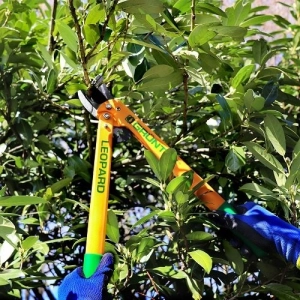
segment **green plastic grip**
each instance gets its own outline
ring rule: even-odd
[[[102,255],[100,254],[94,254],[86,253],[84,256],[83,269],[83,273],[86,279],[87,278],[91,277],[94,274],[98,267],[101,261],[102,257]]]
[[[238,238],[244,242],[244,244],[248,246],[254,254],[258,257],[262,257],[266,255],[266,252],[261,249],[257,246],[252,243],[251,241],[247,240],[245,236],[241,236],[240,234],[236,233],[234,233]],[[226,202],[219,207],[219,210],[221,210],[227,213],[232,214],[236,214],[236,212],[233,206]]]

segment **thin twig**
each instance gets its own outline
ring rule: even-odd
[[[54,32],[55,25],[56,13],[58,4],[58,0],[54,0],[53,3],[51,15],[50,31],[49,32],[48,49],[48,50],[51,55],[54,50],[55,43],[53,34]]]
[[[187,73],[185,71],[183,75],[183,80],[184,96],[184,100],[183,117],[183,123],[182,128],[181,135],[186,132],[187,128],[187,113],[189,92],[188,91],[188,77],[189,77]]]
[[[118,2],[118,0],[114,0],[112,5],[109,11],[103,24],[102,29],[100,35],[100,36],[93,46],[91,50],[89,52],[86,57],[87,60],[92,56],[94,52],[97,48],[100,43],[104,38],[107,26],[108,26],[108,23],[111,17],[114,12],[116,6]]]
[[[87,61],[88,61],[85,55],[85,51],[83,38],[81,33],[81,29],[79,23],[76,13],[76,10],[73,3],[73,0],[69,0],[69,9],[74,22],[75,29],[78,39],[79,46],[79,50],[81,62],[83,69],[85,83],[88,87],[90,84],[90,80],[87,69]]]
[[[193,30],[195,26],[196,13],[195,12],[195,0],[192,0],[191,7],[191,26],[190,30],[191,29],[190,31],[194,31]]]
[[[78,19],[76,14],[76,10],[73,3],[73,0],[69,0],[69,9],[71,13],[71,15],[73,19],[76,32],[78,39],[79,47],[79,51],[81,63],[83,70],[84,80],[86,85],[89,86],[91,82],[89,76],[87,66],[88,59],[85,54],[84,42],[82,37],[81,30]],[[87,136],[87,140],[89,151],[89,156],[90,162],[91,162],[93,155],[93,149],[92,145],[93,145],[91,129],[91,125],[89,117],[89,114],[86,110],[84,113],[84,117],[86,128]]]
[[[146,271],[147,274],[151,282],[154,289],[159,296],[159,292],[157,288],[156,284],[148,271]]]

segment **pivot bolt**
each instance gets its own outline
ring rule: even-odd
[[[107,103],[109,104],[106,104],[106,109],[111,110],[109,109],[113,109],[112,108],[111,104]]]
[[[110,117],[111,116],[107,113],[104,113],[103,115],[104,119],[108,120]]]

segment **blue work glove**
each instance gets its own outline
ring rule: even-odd
[[[95,273],[91,277],[86,279],[83,274],[82,267],[77,268],[65,277],[60,286],[58,290],[58,300],[104,300],[108,299],[106,286],[113,271],[113,255],[109,253],[104,254],[98,267]]]
[[[236,208],[237,212],[235,215],[220,211],[216,211],[217,220],[214,218],[220,226],[228,228],[239,236],[243,236],[251,242],[266,252],[275,251],[285,258],[287,261],[293,263],[300,270],[300,230],[294,226],[284,221],[259,205],[252,202],[247,202],[247,203]]]

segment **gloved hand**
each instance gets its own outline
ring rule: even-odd
[[[294,226],[284,221],[259,205],[252,202],[247,202],[247,203],[236,208],[237,214],[233,215],[222,211],[216,211],[215,220],[221,226],[230,229],[233,233],[237,233],[237,235],[242,236],[249,240],[263,250],[270,252],[275,250],[289,262],[293,263],[300,270],[300,230]]]
[[[111,275],[113,270],[113,254],[107,253],[103,255],[101,262],[98,267],[95,273],[91,277],[86,279],[83,274],[82,267],[77,268],[65,277],[60,286],[58,290],[58,300],[107,300],[107,293],[106,286]]]

